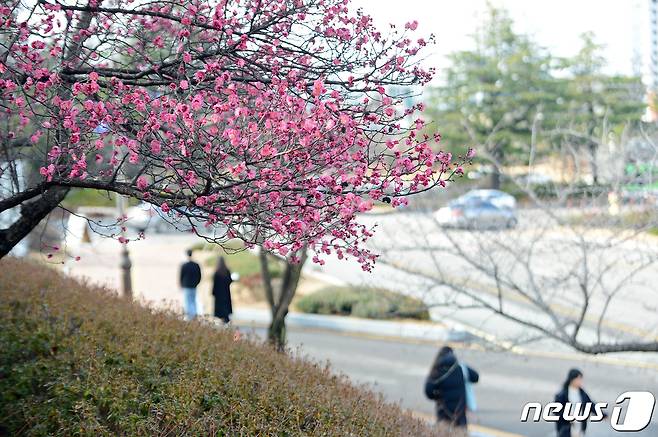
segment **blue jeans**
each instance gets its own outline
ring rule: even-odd
[[[184,296],[184,307],[186,318],[190,320],[195,318],[197,314],[196,301],[196,288],[184,288],[182,289]]]

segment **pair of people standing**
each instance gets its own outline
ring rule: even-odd
[[[226,264],[224,258],[220,256],[218,261],[218,265],[213,277],[213,284],[212,293],[215,299],[214,312],[214,316],[219,318],[225,323],[229,323],[232,312],[232,305],[230,287],[232,280],[231,273]],[[180,272],[180,284],[183,294],[184,308],[186,319],[190,320],[194,319],[197,315],[196,289],[201,281],[201,270],[199,264],[193,260],[193,251],[188,249],[187,253],[188,261],[182,265]]]

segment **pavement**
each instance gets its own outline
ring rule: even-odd
[[[505,351],[492,351],[477,345],[458,344],[452,344],[459,358],[480,372],[480,381],[475,387],[479,410],[472,418],[471,435],[510,437],[516,436],[539,437],[555,436],[553,425],[545,422],[533,423],[521,423],[519,419],[524,404],[528,402],[551,402],[569,368],[578,367],[584,372],[586,389],[595,401],[612,403],[620,393],[632,390],[649,390],[658,396],[658,372],[654,369],[641,368],[618,364],[581,360],[576,357],[552,357],[516,354]],[[363,384],[384,395],[389,401],[400,402],[402,406],[429,420],[433,419],[433,404],[423,396],[423,383],[440,344],[409,339],[373,337],[366,334],[344,333],[322,329],[289,327],[287,334],[290,350],[316,362],[329,362],[334,371],[347,375],[353,382]],[[620,434],[611,429],[608,422],[590,424],[587,437],[619,437]],[[641,437],[658,436],[658,417],[654,416],[653,422],[642,432],[633,434]],[[265,329],[251,326],[242,326],[240,331],[264,337]]]

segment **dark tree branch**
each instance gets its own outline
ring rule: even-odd
[[[16,244],[17,244],[31,232],[49,213],[53,211],[66,196],[69,190],[67,187],[53,187],[46,190],[39,199],[24,204],[21,210],[20,218],[15,221],[9,228],[0,230],[0,259],[8,254]]]

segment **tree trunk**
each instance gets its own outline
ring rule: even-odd
[[[285,323],[285,318],[287,314],[287,310],[285,313],[279,316],[273,315],[274,317],[268,329],[268,340],[271,345],[279,352],[283,352],[285,349],[286,340]]]
[[[590,140],[588,146],[590,158],[590,168],[592,173],[592,177],[593,185],[598,185],[599,179],[598,170],[597,157],[597,153],[598,147],[596,143]]]
[[[498,167],[496,166],[495,166],[491,175],[490,182],[490,188],[492,189],[499,190],[501,186],[501,173]]]
[[[587,132],[588,135],[587,140],[588,144],[587,145],[590,157],[590,167],[592,174],[592,179],[593,185],[597,185],[599,180],[597,160],[598,143],[594,141],[594,137],[596,122],[595,123],[596,117],[594,109],[594,106],[592,102],[588,102],[587,106],[587,110],[590,118],[589,124]],[[594,93],[593,92],[590,88],[590,93]]]
[[[290,304],[295,295],[300,278],[302,269],[307,257],[307,251],[304,247],[298,254],[301,262],[294,264],[287,259],[285,259],[286,265],[279,292],[275,295],[271,279],[269,268],[269,263],[266,252],[261,249],[259,255],[261,267],[261,274],[264,285],[266,297],[271,308],[272,320],[268,330],[268,340],[280,353],[284,350],[286,342],[286,334],[285,319],[288,313]]]
[[[502,177],[501,169],[503,157],[503,152],[501,146],[495,146],[491,152],[491,156],[493,159],[493,170],[490,179],[490,188],[498,190],[501,187]]]
[[[0,230],[0,259],[6,255],[24,238],[50,213],[54,210],[65,197],[70,189],[66,187],[54,187],[46,190],[39,199],[23,204],[21,208],[20,217],[9,228]]]

